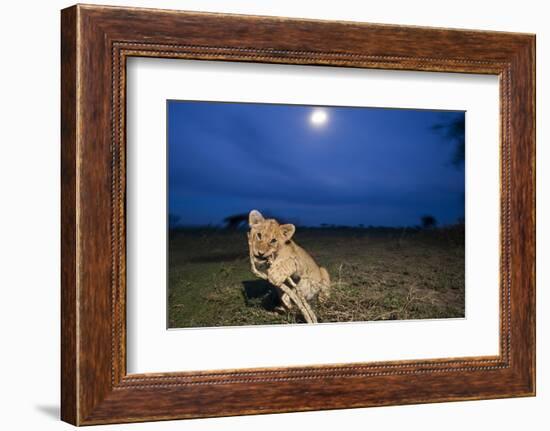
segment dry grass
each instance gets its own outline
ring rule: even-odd
[[[299,229],[295,240],[312,254],[321,265],[326,266],[332,278],[332,293],[326,302],[314,304],[320,322],[340,322],[464,317],[464,235],[463,226],[426,231],[407,229]],[[254,277],[249,268],[245,233],[238,231],[204,230],[171,231],[169,261],[169,327],[193,327],[247,325],[302,322],[297,313],[278,314],[274,309],[277,304],[276,296],[269,284]]]

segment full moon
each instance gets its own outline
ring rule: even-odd
[[[315,126],[320,126],[326,123],[328,118],[327,113],[323,110],[316,110],[311,114],[310,119],[311,123]]]

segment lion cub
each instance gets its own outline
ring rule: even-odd
[[[265,219],[259,211],[253,209],[249,214],[249,221],[250,229],[248,236],[252,272],[259,277],[268,281],[276,287],[283,307],[288,310],[292,307],[292,303],[288,295],[281,290],[280,286],[290,278],[298,291],[308,302],[317,297],[322,300],[328,297],[330,286],[330,280],[328,272],[324,267],[320,267],[309,254],[291,239],[295,232],[295,226],[291,224],[280,225],[275,219]]]

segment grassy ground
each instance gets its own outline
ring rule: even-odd
[[[332,294],[327,302],[314,305],[320,322],[333,322],[464,317],[464,226],[431,230],[330,228],[320,229],[298,228],[294,239],[314,257],[318,263],[328,269],[332,282]],[[170,231],[169,241],[169,327],[192,327],[292,323],[302,323],[301,317],[295,313],[279,314],[273,310],[277,303],[276,296],[267,282],[258,279],[250,272],[246,236],[245,232],[208,229],[182,229]]]

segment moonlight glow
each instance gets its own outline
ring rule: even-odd
[[[323,110],[316,110],[311,114],[310,119],[311,123],[315,126],[321,126],[325,124],[327,122],[328,118],[327,113]]]

